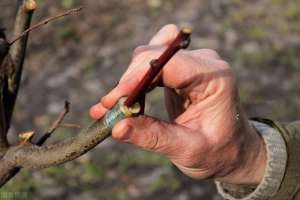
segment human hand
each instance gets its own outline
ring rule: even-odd
[[[112,134],[113,138],[125,142],[130,143],[148,150],[163,154],[171,160],[182,172],[191,177],[200,179],[211,178],[221,181],[236,184],[252,184],[259,183],[263,175],[266,163],[266,154],[264,144],[261,138],[249,124],[247,117],[240,105],[234,74],[230,67],[215,51],[207,49],[181,50],[163,68],[160,80],[165,88],[166,105],[170,118],[170,122],[164,121],[143,115],[133,118],[124,119],[113,128]],[[148,45],[139,47],[134,51],[132,61],[127,70],[120,80],[117,86],[108,94],[102,98],[100,103],[93,106],[90,111],[90,115],[96,119],[101,118],[121,97],[130,94],[150,66],[149,62],[160,55],[170,42],[175,38],[179,31],[175,25],[166,25],[152,39]]]

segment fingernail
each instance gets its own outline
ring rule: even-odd
[[[97,104],[98,105],[95,105],[90,108],[90,116],[95,119],[97,119],[101,117],[106,111],[103,107]]]

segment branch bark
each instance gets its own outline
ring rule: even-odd
[[[20,82],[25,54],[27,39],[28,36],[21,39],[13,46],[11,48],[6,39],[5,34],[3,29],[1,29],[0,38],[0,99],[0,119],[1,117],[0,126],[0,157],[4,154],[8,146],[7,137],[6,138],[9,127],[15,103]],[[22,32],[27,29],[30,25],[32,14],[36,7],[35,0],[24,0],[19,2],[20,4],[18,10],[15,22],[14,30],[14,34],[18,34]]]
[[[0,186],[4,185],[7,181],[17,173],[21,168],[34,169],[40,169],[65,163],[65,162],[73,160],[90,150],[109,136],[114,125],[119,121],[125,118],[130,117],[139,113],[140,109],[139,105],[137,104],[130,108],[123,105],[124,101],[118,103],[110,112],[105,115],[105,117],[92,123],[89,127],[84,129],[77,135],[55,144],[40,146],[28,143],[12,147],[9,148],[6,153],[0,161]],[[12,176],[8,176],[9,173]]]
[[[45,135],[39,139],[35,145],[26,143],[19,145],[16,147],[9,147],[7,140],[7,134],[11,120],[21,80],[28,37],[29,32],[49,22],[74,13],[80,11],[82,7],[70,10],[61,14],[46,19],[32,27],[30,27],[32,16],[37,6],[35,0],[17,0],[17,10],[14,28],[14,39],[9,42],[5,36],[4,29],[0,28],[0,159],[0,187],[17,174],[23,166],[15,163],[9,158],[14,150],[18,151],[27,146],[37,147],[42,145],[60,125],[68,110],[68,103],[65,107],[65,112],[62,113]]]
[[[8,146],[7,137],[6,138],[8,128],[6,110],[6,96],[8,83],[7,78],[7,66],[9,65],[8,60],[8,55],[9,47],[5,34],[4,29],[1,28],[0,31],[0,157],[2,157],[6,150]]]
[[[69,111],[69,102],[65,102],[65,107],[64,111],[61,112],[58,117],[53,123],[44,135],[40,138],[38,140],[35,144],[38,146],[42,146],[51,135],[60,125]],[[0,187],[1,187],[16,175],[21,169],[21,167],[18,167],[4,163],[3,164],[2,166],[0,163]],[[0,162],[7,162],[3,160],[6,158],[2,159],[1,158]]]
[[[7,67],[8,72],[8,93],[5,95],[7,99],[5,107],[6,107],[6,122],[9,128],[10,123],[13,111],[17,96],[18,91],[20,84],[23,69],[23,65],[26,52],[26,48],[28,39],[28,34],[19,40],[14,43],[10,48],[9,53],[13,62],[13,65]],[[30,27],[32,16],[37,6],[35,0],[19,0],[19,5],[16,16],[13,34],[16,36],[20,34]]]
[[[4,29],[1,29],[0,32],[0,157],[4,159],[3,157],[6,151],[9,146],[7,139],[7,133],[9,128],[13,110],[15,103],[20,82],[25,54],[28,35],[18,41],[15,45],[10,48],[9,42],[7,40],[5,36]],[[33,13],[36,8],[36,4],[34,0],[18,0],[18,5],[15,23],[14,28],[14,34],[17,35],[21,33],[29,27]],[[10,165],[6,162],[3,162],[3,165],[0,166],[0,176],[2,180],[8,180],[16,174],[20,170]]]

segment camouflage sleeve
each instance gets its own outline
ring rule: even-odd
[[[298,199],[300,196],[299,192],[300,186],[300,122],[285,125],[265,119],[255,119],[255,121],[251,121],[256,130],[260,133],[266,145],[267,155],[267,165],[263,179],[259,185],[249,186],[245,186],[235,185],[218,182],[216,184],[219,192],[224,199],[233,200],[265,200],[269,199],[276,200],[287,200]]]

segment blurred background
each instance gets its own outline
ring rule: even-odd
[[[38,7],[33,19],[33,24],[46,17],[55,15],[67,9],[81,5],[86,6],[79,15],[70,16],[47,25],[31,33],[21,89],[16,107],[11,134],[33,130],[37,133],[43,133],[63,108],[64,100],[71,101],[71,112],[66,118],[65,122],[83,125],[89,124],[88,109],[113,87],[127,67],[133,50],[138,45],[146,44],[155,33],[165,24],[172,23],[182,26],[189,26],[194,29],[190,49],[209,48],[217,50],[223,58],[229,62],[236,72],[239,82],[240,96],[249,116],[260,116],[282,121],[289,121],[299,119],[300,107],[300,89],[299,85],[300,73],[300,1],[286,0],[148,0],[142,1],[134,0],[37,0]],[[183,175],[167,160],[163,157],[109,139],[91,151],[76,160],[57,167],[53,167],[40,171],[31,171],[23,170],[0,191],[9,192],[24,192],[27,199],[64,199],[77,200],[81,199],[94,200],[161,199],[184,200],[197,199],[218,200],[213,183],[209,181],[193,180]],[[146,113],[166,120],[166,115],[163,103],[163,93],[159,88],[148,95]],[[7,35],[12,38],[11,34],[15,10],[15,1],[1,0],[0,25],[7,28]],[[74,135],[79,130],[73,129],[59,129],[47,143],[52,143]],[[25,199],[17,194],[15,199]]]

